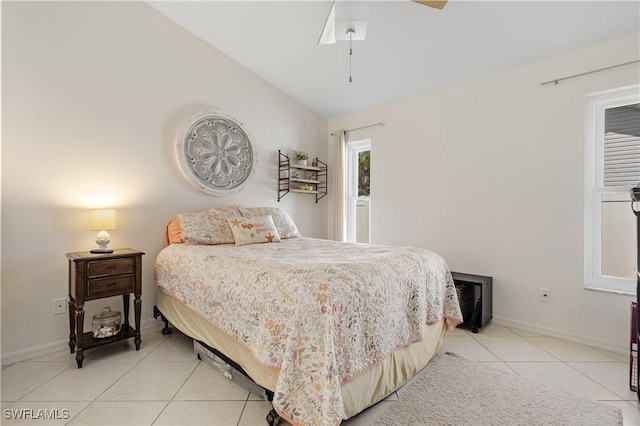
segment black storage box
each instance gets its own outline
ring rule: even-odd
[[[492,277],[453,272],[452,275],[458,296],[465,325],[471,327],[472,332],[475,333],[492,318]]]

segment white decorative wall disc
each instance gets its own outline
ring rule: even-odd
[[[188,120],[179,133],[176,146],[176,152],[181,170],[190,182],[201,190],[212,195],[223,196],[240,191],[253,175],[256,167],[256,158],[253,141],[250,135],[237,120],[220,111],[206,111],[195,115]]]

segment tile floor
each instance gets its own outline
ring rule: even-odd
[[[88,351],[82,369],[76,369],[74,355],[64,351],[7,366],[1,372],[2,425],[20,424],[121,425],[265,425],[265,417],[270,408],[269,404],[224,378],[206,364],[195,359],[191,340],[179,333],[163,336],[158,327],[143,330],[141,351],[134,351],[132,339]],[[477,334],[459,329],[448,335],[440,352],[451,351],[469,360],[481,362],[591,399],[603,401],[622,409],[625,425],[640,425],[635,393],[628,390],[628,356],[604,351],[554,338],[537,335],[489,323]],[[348,426],[370,424],[387,406],[403,396],[401,388],[385,400],[344,423]],[[21,409],[47,409],[59,419],[16,420],[10,416]]]

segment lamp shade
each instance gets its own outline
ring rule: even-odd
[[[97,209],[90,211],[90,222],[91,230],[99,231],[106,230],[111,230],[116,229],[116,209]]]

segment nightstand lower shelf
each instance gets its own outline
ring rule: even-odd
[[[83,349],[88,349],[106,344],[117,341],[124,340],[130,338],[135,338],[136,334],[136,330],[128,324],[123,324],[121,331],[117,335],[109,337],[101,338],[94,338],[92,332],[83,333]],[[140,342],[136,343],[136,350],[139,350]]]

